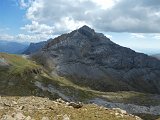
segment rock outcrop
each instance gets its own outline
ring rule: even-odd
[[[3,57],[1,58],[0,56],[0,67],[4,67],[9,66],[9,64]]]
[[[33,55],[33,58],[50,70],[55,74],[69,78],[73,82],[80,85],[90,87],[90,88],[102,91],[127,91],[131,90],[136,91],[154,93],[160,93],[160,61],[154,58],[144,54],[136,52],[130,49],[116,44],[102,34],[101,33],[97,33],[92,29],[84,25],[83,27],[70,33],[62,35],[50,41],[45,45],[41,51]]]
[[[28,55],[31,54],[32,54],[38,51],[45,46],[46,42],[47,41],[41,41],[43,42],[35,43],[30,43],[29,47],[22,53]]]

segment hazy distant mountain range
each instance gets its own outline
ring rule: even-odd
[[[36,43],[32,43],[28,44],[30,43],[24,43],[14,42],[2,40],[0,42],[0,52],[2,52],[12,54],[24,54],[28,55],[38,51],[42,48],[43,48],[43,47],[47,41],[44,41]]]
[[[28,43],[21,43],[8,41],[0,40],[0,52],[3,52],[13,54],[20,54],[28,47]]]

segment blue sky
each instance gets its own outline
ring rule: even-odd
[[[66,32],[69,32],[82,26],[86,24],[87,25],[93,28],[97,31],[103,33],[113,41],[118,44],[124,46],[129,47],[139,52],[143,52],[149,54],[153,54],[160,53],[160,1],[158,0],[110,0],[0,0],[0,40],[16,41],[21,42],[36,42],[46,40],[50,38],[54,38],[55,36],[60,35]]]
[[[10,32],[10,34],[18,34],[20,32],[19,29],[21,26],[25,25],[25,18],[24,20],[25,13],[26,11],[22,9],[20,9],[15,1],[11,0],[1,0],[0,3],[0,28],[6,30]]]

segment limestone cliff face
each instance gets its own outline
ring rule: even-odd
[[[92,29],[84,25],[83,27],[70,33],[62,35],[52,40],[50,40],[40,52],[32,56],[53,72],[51,73],[56,73],[62,76],[68,77],[74,82],[78,84],[87,86],[97,90],[106,91],[132,90],[146,92],[156,93],[160,93],[160,61],[156,59],[141,53],[137,53],[131,49],[123,47],[112,42],[111,40],[100,33],[97,33]]]

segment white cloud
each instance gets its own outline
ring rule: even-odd
[[[28,7],[28,4],[23,1],[25,0],[20,0],[19,3],[22,8],[24,8]]]
[[[142,34],[138,33],[131,33],[131,37],[136,38],[141,38],[141,39],[146,37]]]
[[[33,1],[34,0],[18,0],[18,5],[19,3],[20,8],[28,8],[31,4]]]
[[[118,3],[118,0],[91,0],[94,2],[98,5],[103,9],[106,10],[104,9],[109,9],[113,7],[114,6],[117,1]]]
[[[156,39],[160,40],[160,34],[156,34],[152,37],[155,39]]]
[[[23,27],[20,27],[22,28],[20,29],[28,32],[28,36],[27,34],[18,34],[20,35],[16,36],[16,39],[21,40],[25,40],[26,42],[26,40],[34,42],[36,41],[43,40],[43,41],[48,39],[51,38],[55,38],[53,37],[57,36],[57,31],[55,31],[56,27],[51,26],[44,24],[39,24],[38,22],[34,21],[32,21],[32,24],[28,24]]]
[[[26,15],[27,19],[31,21],[31,24],[28,24],[21,28],[24,30],[26,30],[31,33],[35,33],[44,34],[44,32],[48,32],[53,35],[56,34],[62,34],[62,33],[71,31],[80,27],[84,25],[92,26],[92,24],[88,22],[88,17],[89,19],[93,19],[95,18],[93,15],[96,10],[96,6],[97,8],[100,6],[101,6],[100,10],[101,9],[105,6],[102,4],[107,3],[105,4],[107,9],[108,8],[112,6],[113,6],[113,0],[109,0],[106,2],[104,1],[106,0],[93,0],[95,1],[89,0],[67,0],[69,1],[63,0],[38,0],[34,0],[36,1],[32,1],[32,3],[30,7],[28,9]]]
[[[0,40],[13,40],[14,38],[14,36],[6,34],[0,34]]]
[[[73,19],[68,17],[65,17],[63,18],[58,22],[55,24],[55,27],[56,31],[62,31],[62,29],[65,31],[71,31],[76,29],[82,26],[88,24],[84,21],[77,21]]]
[[[29,21],[29,23],[21,27],[22,32],[28,32],[25,34],[20,34],[13,37],[19,39],[36,40],[41,39],[47,40],[50,36],[59,35],[63,33],[69,32],[80,27],[84,25],[88,25],[96,30],[104,33],[111,32],[130,32],[132,37],[133,38],[145,39],[145,36],[143,33],[159,33],[160,31],[160,24],[160,5],[158,1],[154,0],[140,0],[142,1],[136,0],[79,0],[19,0],[20,7],[26,9],[26,17]],[[159,35],[155,35],[154,38],[159,40]],[[112,38],[112,36],[107,34],[106,37]]]
[[[94,10],[95,6],[96,7],[95,3],[94,3],[89,0],[55,0],[35,0],[29,8],[26,15],[29,20],[34,21],[43,22],[54,25],[53,24],[60,21],[62,18],[66,18],[67,17],[71,19],[73,19],[77,21],[84,21],[82,20],[88,17],[83,15],[85,14],[84,13],[89,10],[95,11]]]
[[[24,42],[35,42],[47,40],[47,39],[56,37],[56,35],[52,35],[40,34],[28,35],[30,34],[22,34],[14,35],[4,34],[0,34],[0,40],[13,41],[22,42],[26,41]]]
[[[27,10],[26,16],[28,20],[37,22],[40,24],[46,24],[46,25],[54,27],[56,32],[61,33],[65,32],[68,30],[75,29],[79,26],[85,24],[89,25],[96,29],[100,30],[103,32],[120,32],[143,33],[156,33],[160,32],[160,27],[156,27],[160,25],[160,17],[159,13],[160,9],[160,5],[158,1],[154,0],[147,0],[149,1],[143,0],[140,1],[138,0],[85,0],[33,0],[29,8]],[[57,29],[61,27],[61,30]]]
[[[37,34],[45,34],[49,35],[53,34],[54,30],[54,27],[49,26],[45,24],[39,24],[38,22],[34,21],[32,21],[32,24],[28,24],[23,27],[20,28],[23,30],[25,30],[30,33]]]
[[[39,11],[40,13],[39,9],[40,10],[44,8],[43,5],[44,7],[43,2],[42,0],[34,0],[36,1],[32,1],[31,5],[28,9],[26,15],[26,17],[30,20],[37,21],[38,20],[37,16],[39,16],[35,14],[41,14],[37,12]],[[48,12],[49,12],[49,11],[48,10]]]
[[[20,34],[16,36],[15,35],[14,39],[20,41],[25,41],[34,42],[38,42],[39,40],[43,40],[43,41],[50,38],[53,38],[54,36],[42,34],[32,35]]]
[[[111,39],[112,37],[113,39],[113,36],[108,34],[105,34],[106,37]]]

